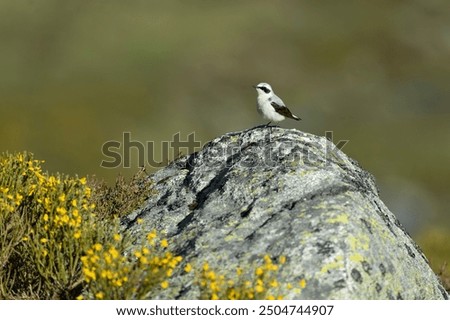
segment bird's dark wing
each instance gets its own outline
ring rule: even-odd
[[[276,102],[272,101],[271,104],[277,113],[278,113],[288,118],[295,119],[295,120],[299,120],[301,119],[296,116],[294,116],[291,112],[286,106],[277,104]]]

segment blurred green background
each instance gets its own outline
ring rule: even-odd
[[[382,198],[424,248],[434,241],[441,248],[448,247],[433,260],[450,260],[450,167],[450,7],[447,0],[309,1],[220,1],[26,0],[0,0],[0,151],[32,151],[38,159],[46,159],[46,170],[80,174],[92,174],[111,182],[119,172],[128,176],[137,171],[137,154],[133,153],[132,168],[105,169],[100,167],[103,143],[112,140],[121,141],[123,132],[130,132],[132,140],[161,142],[170,140],[179,131],[182,139],[192,132],[204,143],[224,133],[248,128],[263,123],[255,109],[256,93],[251,85],[264,81],[269,82],[294,112],[305,119],[299,123],[288,120],[280,125],[320,135],[333,130],[335,141],[346,139],[351,140],[343,150],[374,174],[380,187]],[[155,159],[162,159],[158,151]]]

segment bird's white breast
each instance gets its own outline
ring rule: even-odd
[[[284,120],[285,118],[284,116],[276,112],[270,102],[267,98],[263,99],[265,98],[258,97],[257,102],[257,109],[260,114],[266,119],[270,121],[277,122]]]

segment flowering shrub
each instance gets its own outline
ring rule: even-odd
[[[83,266],[83,272],[87,285],[87,297],[99,299],[150,299],[156,294],[158,290],[169,288],[169,282],[174,270],[183,259],[179,256],[175,256],[170,252],[166,250],[167,244],[167,240],[156,241],[157,235],[155,230],[147,235],[147,241],[140,249],[135,251],[132,256],[127,257],[122,254],[120,248],[123,243],[119,234],[115,235],[115,240],[116,244],[109,244],[107,247],[97,243],[93,245],[81,259]],[[84,298],[84,296],[79,296],[78,299]]]
[[[15,155],[5,154],[0,159],[0,234],[1,260],[0,281],[1,295],[5,297],[42,298],[73,298],[75,294],[81,290],[82,281],[80,263],[80,254],[90,245],[106,237],[107,231],[95,217],[94,213],[95,205],[90,202],[91,190],[87,185],[86,178],[71,177],[59,174],[51,175],[42,172],[41,161],[34,160],[30,153],[20,153]]]
[[[201,291],[200,299],[223,300],[241,300],[239,299],[251,300],[255,299],[260,300],[266,300],[283,299],[283,295],[277,294],[282,285],[285,285],[287,289],[294,289],[293,285],[289,283],[285,284],[280,284],[277,280],[277,274],[280,268],[286,261],[286,256],[279,256],[279,265],[274,263],[269,255],[265,255],[263,259],[264,263],[256,267],[253,275],[249,276],[244,274],[242,268],[237,268],[237,281],[230,280],[224,274],[218,274],[210,268],[208,263],[204,263],[201,271],[198,277],[198,281]],[[302,279],[298,284],[296,289],[300,290],[306,287],[306,280]]]

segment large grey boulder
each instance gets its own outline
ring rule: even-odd
[[[226,134],[206,144],[201,151],[179,159],[150,177],[154,181],[157,192],[142,209],[132,213],[124,221],[125,227],[136,239],[136,246],[142,232],[156,229],[165,234],[171,244],[170,249],[197,267],[207,261],[211,267],[233,278],[237,265],[250,272],[266,253],[275,260],[283,254],[288,259],[277,275],[279,283],[295,283],[302,279],[306,279],[306,287],[301,290],[279,289],[286,299],[448,299],[447,294],[428,264],[426,258],[395,217],[380,199],[373,177],[325,138],[290,129],[258,127],[244,131]],[[162,290],[158,298],[197,299],[200,291],[193,280],[193,273],[178,272],[169,290]],[[137,218],[143,219],[143,224],[136,224]]]

